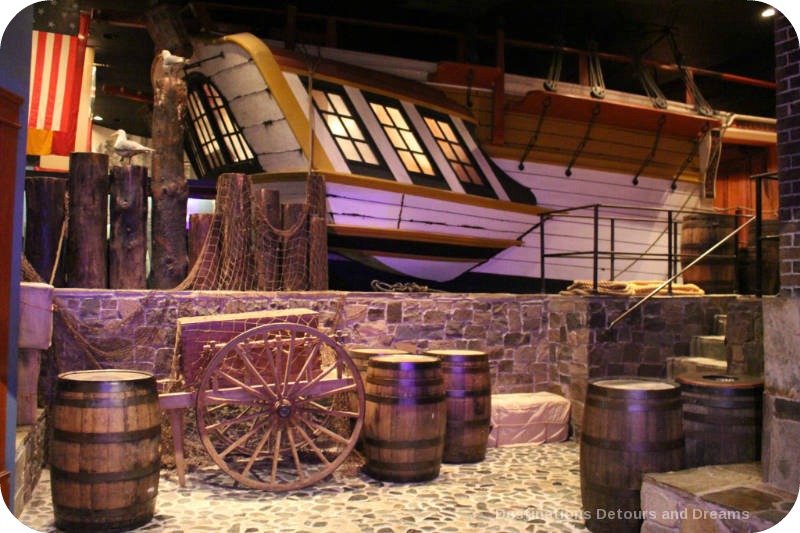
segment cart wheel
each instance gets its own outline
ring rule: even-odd
[[[203,374],[196,396],[197,427],[204,447],[218,466],[236,481],[251,488],[281,491],[298,489],[312,484],[330,475],[348,456],[356,444],[364,419],[364,388],[355,365],[342,347],[318,330],[299,324],[281,323],[262,325],[246,331],[229,341],[210,361]]]

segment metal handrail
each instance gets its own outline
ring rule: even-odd
[[[553,210],[540,214],[540,220],[537,225],[540,230],[540,277],[541,291],[545,293],[546,287],[545,260],[549,257],[572,257],[591,256],[593,264],[593,288],[596,293],[598,289],[598,261],[600,257],[609,257],[611,262],[611,279],[614,280],[613,267],[615,259],[630,259],[634,261],[651,260],[663,261],[665,257],[668,264],[667,277],[671,276],[673,269],[673,263],[679,256],[677,252],[677,234],[673,227],[676,210],[655,207],[635,206],[593,203],[584,205]],[[614,216],[608,217],[611,233],[610,251],[603,251],[599,249],[599,224],[601,208],[605,210],[620,211],[638,211],[654,213],[667,213],[667,219],[668,249],[666,254],[650,253],[646,252],[637,254],[628,252],[617,252],[614,248],[614,221],[641,222],[652,222],[653,218],[645,216]],[[590,251],[580,251],[549,253],[545,252],[545,222],[559,217],[592,220],[594,248]],[[689,214],[698,213],[707,214],[708,210],[697,210],[680,208],[676,214]],[[579,211],[592,211],[591,215],[572,214]]]
[[[640,300],[626,310],[606,327],[610,330],[615,325],[651,298],[667,285],[672,282],[680,276],[687,270],[703,259],[728,240],[737,234],[745,227],[755,220],[757,216],[752,216],[733,231],[708,249],[693,260],[678,272],[663,282]]]

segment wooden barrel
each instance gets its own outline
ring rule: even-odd
[[[481,461],[485,458],[490,430],[491,408],[491,380],[488,354],[482,351],[460,350],[430,350],[425,354],[437,357],[441,360],[446,394],[447,417],[444,448],[442,461],[446,463],[468,463]]]
[[[352,348],[347,350],[348,354],[359,371],[362,380],[364,379],[367,373],[368,363],[371,357],[379,355],[408,354],[408,351],[392,348]]]
[[[762,377],[719,374],[687,373],[675,378],[681,385],[686,455],[686,467],[709,465],[759,461],[761,455],[762,399],[764,382]]]
[[[779,239],[762,239],[761,290],[761,294],[768,295],[778,294],[780,287],[779,262]],[[738,262],[740,293],[745,294],[755,294],[757,289],[756,244],[755,226],[751,223],[747,237],[747,246],[739,250],[739,258]],[[775,220],[763,220],[762,225],[762,236],[775,236],[779,234],[779,222]]]
[[[668,471],[684,468],[684,454],[680,386],[670,381],[635,377],[609,377],[590,380],[588,385],[580,445],[581,496],[587,527],[594,532],[639,532],[643,518],[640,503],[642,473]]]
[[[734,293],[737,288],[737,252],[736,237],[732,237],[695,265],[683,273],[683,283],[695,283],[707,293]],[[735,215],[703,214],[691,214],[683,216],[680,235],[680,249],[681,263],[684,267],[734,230],[737,226]]]
[[[51,412],[53,430],[50,445],[51,488],[56,527],[60,529],[88,531],[135,528],[149,522],[153,516],[158,488],[160,465],[159,444],[161,428],[156,381],[151,373],[126,370],[94,370],[62,373],[58,376],[55,396]]]
[[[440,360],[432,356],[395,354],[391,355],[374,356],[369,360],[366,381],[366,399],[363,446],[366,460],[365,469],[370,476],[383,480],[404,482],[432,480],[438,476],[442,458],[446,420],[445,390]]]

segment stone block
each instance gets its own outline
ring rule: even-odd
[[[679,495],[678,493],[667,488],[651,482],[643,482],[641,488],[640,494],[641,498],[641,508],[648,521],[670,528],[678,527],[680,522],[680,509],[686,505],[685,498]]]
[[[800,402],[766,393],[764,410],[765,416],[764,430],[765,434],[763,443],[765,449],[762,457],[765,481],[786,491],[796,492],[800,483],[800,465],[797,461],[797,444],[800,440],[800,421],[798,413],[800,409]]]
[[[765,377],[765,390],[776,394],[788,396],[792,391],[796,391],[800,386],[800,367],[797,363],[800,358],[800,344],[797,340],[800,333],[800,298],[770,297],[764,297],[763,302],[764,345],[765,361],[764,371]]]

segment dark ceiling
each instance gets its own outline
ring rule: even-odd
[[[122,3],[117,0],[80,0],[81,8],[94,10],[89,43],[96,49],[97,85],[94,113],[103,117],[103,126],[145,136],[150,135],[150,66],[157,50],[145,24],[145,12],[160,4],[174,4],[189,31],[216,34],[248,31],[265,38],[284,39],[287,4],[297,7],[298,44],[323,44],[326,28],[322,19],[306,19],[300,15],[310,13],[341,17],[336,29],[339,47],[434,61],[457,60],[454,38],[362,25],[359,20],[438,30],[465,35],[464,61],[482,64],[495,64],[493,37],[501,27],[506,39],[563,45],[585,51],[594,42],[600,52],[632,57],[639,53],[643,58],[673,65],[679,58],[685,65],[765,80],[774,80],[773,22],[759,17],[766,4],[744,0],[407,0],[394,2],[311,0],[295,2],[238,0],[211,3],[163,2]],[[698,86],[713,108],[774,117],[774,91],[749,87],[737,87],[710,77],[697,77]],[[506,72],[545,77],[552,54],[510,47],[506,51]],[[608,89],[642,92],[630,65],[603,62],[603,72]],[[669,99],[682,99],[684,87],[676,75],[659,71],[657,81]],[[568,82],[573,69],[565,58],[563,79]]]

